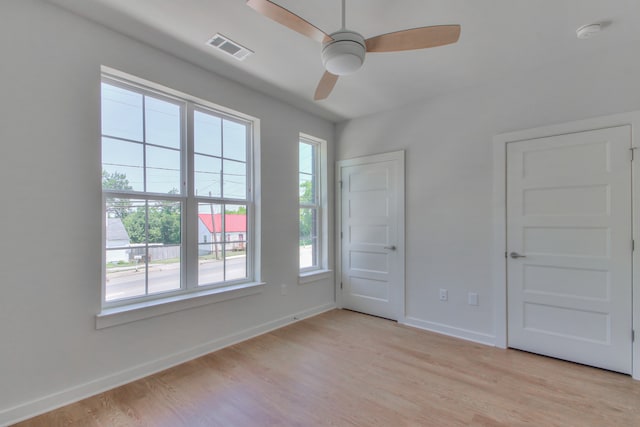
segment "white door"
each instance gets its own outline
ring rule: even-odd
[[[629,126],[618,127],[508,143],[507,148],[507,221],[508,343],[511,347],[620,372],[631,373],[632,339],[632,313],[631,146],[631,130]]]
[[[340,223],[341,241],[341,285],[339,302],[345,308],[394,320],[400,320],[404,315],[404,151],[338,162],[338,178],[341,183],[341,219]]]

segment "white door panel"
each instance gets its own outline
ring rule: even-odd
[[[340,179],[342,183],[341,194],[341,285],[341,297],[342,307],[391,319],[397,320],[403,315],[404,305],[404,296],[403,205],[403,184],[403,160],[396,155],[387,159],[384,155],[339,162]]]
[[[612,128],[509,143],[507,147],[507,249],[525,257],[508,259],[508,344],[512,347],[626,373],[631,373],[631,312],[631,187],[630,126]]]

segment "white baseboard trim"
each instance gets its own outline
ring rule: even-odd
[[[0,410],[0,426],[7,426],[75,402],[131,382],[224,348],[266,333],[301,320],[336,308],[336,303],[329,303],[296,313],[247,329],[168,356],[124,370],[108,376],[100,378],[9,408]]]
[[[494,347],[496,344],[496,337],[492,335],[455,327],[439,323],[427,321],[411,317],[406,317],[403,324],[425,330],[469,341]]]

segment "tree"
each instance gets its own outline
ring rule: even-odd
[[[131,243],[146,243],[146,229],[145,206],[139,207],[121,219],[129,237]]]
[[[231,214],[246,215],[247,210],[246,207],[241,205],[242,206],[237,206],[236,209],[231,209],[227,206],[225,206],[225,214]]]
[[[143,243],[180,244],[181,240],[181,218],[180,211],[173,202],[157,202],[157,203],[139,207],[129,214],[122,220],[130,239],[131,243]],[[148,215],[148,228],[145,226]]]
[[[167,201],[150,202],[134,207],[131,199],[110,197],[107,201],[107,213],[112,217],[120,218],[128,234],[131,243],[144,243],[181,244],[181,218],[179,205],[173,202]],[[102,176],[102,186],[104,190],[128,191],[133,189],[124,173],[116,172],[110,173],[103,169]],[[178,190],[174,188],[168,194],[178,194]]]
[[[103,190],[132,190],[133,188],[129,183],[125,173],[121,173],[117,171],[110,173],[104,169],[102,172],[102,186]]]
[[[180,210],[174,202],[154,202],[140,206],[134,207],[130,199],[111,197],[107,199],[107,212],[111,218],[120,218],[129,236],[130,243],[148,243],[180,244]],[[125,191],[134,190],[130,184],[126,174],[117,171],[110,173],[103,169],[102,174],[102,188],[106,190]],[[178,189],[174,188],[168,194],[178,194]],[[147,216],[149,221],[147,227]]]
[[[181,224],[180,211],[174,203],[168,202],[160,202],[158,206],[149,206],[149,243],[179,244],[181,240]]]
[[[299,231],[300,235],[300,245],[308,245],[312,243],[312,237],[314,233],[315,223],[315,209],[309,208],[301,208],[299,213],[300,229]],[[305,181],[300,184],[300,202],[313,202],[313,190],[311,181]]]
[[[102,186],[103,190],[110,190],[123,191],[132,190],[133,188],[129,183],[125,173],[121,173],[117,171],[110,173],[104,169],[102,172]],[[128,199],[112,198],[108,198],[106,207],[108,216],[123,219],[130,213],[131,204]]]
[[[312,239],[315,222],[314,219],[315,209],[309,208],[300,208],[300,246],[309,245],[312,243]]]

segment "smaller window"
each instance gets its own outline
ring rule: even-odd
[[[321,181],[321,143],[310,139],[301,137],[299,143],[299,264],[301,273],[322,268],[322,238],[323,234],[322,225],[322,217],[323,213]]]

